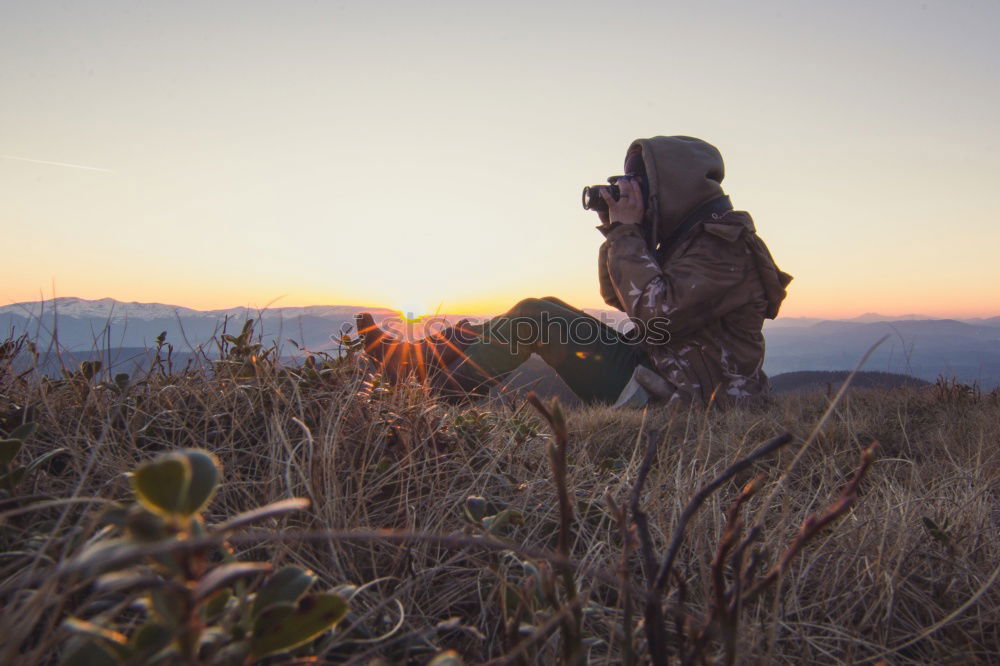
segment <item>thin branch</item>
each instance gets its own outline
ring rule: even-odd
[[[632,625],[633,619],[632,599],[631,588],[628,584],[629,570],[629,563],[632,541],[627,513],[625,509],[619,506],[608,491],[605,496],[606,502],[616,522],[622,542],[622,551],[620,568],[621,586],[621,602],[623,615],[622,626],[623,635],[622,652],[622,666],[632,666],[635,662]]]
[[[654,666],[666,666],[667,662],[666,650],[667,646],[666,629],[659,596],[654,593],[654,587],[650,585],[655,567],[655,557],[647,517],[640,507],[641,493],[656,455],[659,433],[651,430],[647,435],[647,445],[630,498],[630,513],[636,526],[644,572],[647,583],[646,597],[644,607],[644,618],[650,657]]]
[[[640,507],[640,497],[653,462],[656,457],[659,433],[655,431],[646,432],[646,450],[638,471],[636,480],[631,491],[629,509],[634,523],[636,524],[640,547],[640,551],[643,567],[647,580],[652,580],[652,576],[655,569],[655,555],[648,526],[648,518]]]
[[[564,415],[557,398],[553,398],[549,406],[545,406],[534,392],[529,392],[527,399],[542,415],[548,422],[553,432],[554,439],[549,445],[548,450],[554,483],[556,487],[559,507],[560,525],[557,549],[560,556],[568,561],[570,557],[571,527],[574,517],[573,504],[570,497],[567,480],[567,465],[568,431]],[[564,620],[563,645],[563,654],[564,664],[580,662],[584,655],[581,632],[582,624],[582,609],[574,606],[571,618],[567,616]],[[574,574],[574,567],[564,564],[556,564],[560,572],[560,577],[566,597],[570,603],[575,602],[578,596]]]
[[[534,645],[543,639],[561,623],[569,619],[574,614],[580,611],[582,607],[582,598],[577,598],[564,605],[560,610],[532,632],[530,636],[521,641],[510,651],[502,656],[487,662],[484,666],[508,664],[512,663]]]
[[[549,562],[556,566],[567,566],[604,583],[616,585],[622,582],[616,573],[587,565],[552,552],[502,540],[489,536],[470,536],[455,534],[435,534],[422,532],[386,529],[322,530],[288,530],[276,533],[272,530],[258,529],[237,534],[216,534],[179,541],[165,541],[122,549],[100,560],[100,567],[105,570],[128,565],[147,558],[200,549],[223,544],[258,546],[262,543],[332,541],[383,542],[399,543],[418,542],[436,543],[448,548],[466,548],[497,552],[512,552],[522,557]],[[87,572],[95,562],[74,559],[65,562],[55,569],[22,582],[16,589]]]
[[[662,594],[665,588],[669,573],[683,540],[688,522],[707,498],[711,494],[734,476],[749,467],[758,460],[791,442],[793,437],[787,432],[774,438],[749,455],[733,464],[698,492],[685,508],[673,533],[671,543],[666,556],[661,565],[653,588],[658,594]]]
[[[706,620],[694,643],[691,654],[685,663],[692,663],[696,656],[701,655],[708,640],[717,626],[720,632],[727,666],[731,666],[735,661],[737,618],[728,602],[725,578],[725,562],[735,545],[738,549],[742,544],[736,545],[742,533],[743,523],[739,516],[740,509],[757,490],[765,477],[762,473],[744,485],[739,495],[733,502],[727,512],[727,518],[724,530],[711,565],[711,569],[714,599],[713,604]]]
[[[747,590],[744,601],[751,602],[764,590],[779,579],[804,546],[827,526],[845,514],[856,500],[858,486],[869,468],[874,458],[874,451],[877,447],[877,442],[874,442],[861,453],[860,460],[853,477],[844,487],[835,501],[821,513],[808,516],[803,522],[795,538],[788,548],[766,574]]]

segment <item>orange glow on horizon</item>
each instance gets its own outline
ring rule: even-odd
[[[71,290],[58,288],[54,296],[95,300],[110,298],[123,302],[158,303],[205,311],[247,307],[253,309],[317,306],[337,306],[391,310],[402,318],[415,320],[436,315],[464,315],[476,317],[494,316],[502,313],[524,298],[554,295],[582,309],[609,310],[593,293],[562,293],[557,289],[536,289],[528,293],[495,294],[487,298],[449,301],[442,298],[412,298],[409,305],[381,302],[375,297],[348,298],[341,294],[319,290],[261,298],[256,295],[240,291],[213,290],[169,291],[153,288],[147,289],[133,285],[129,290],[114,290],[106,288]],[[935,318],[970,318],[1000,316],[1000,307],[985,306],[979,293],[952,294],[950,299],[910,296],[903,298],[895,294],[878,297],[874,294],[864,303],[847,295],[835,296],[821,302],[805,303],[795,290],[793,282],[787,299],[781,307],[779,318],[801,317],[831,319],[847,319],[870,313],[888,316],[924,315]],[[3,305],[53,299],[52,290],[42,290],[31,294],[8,295]]]

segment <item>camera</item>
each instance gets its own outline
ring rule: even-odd
[[[621,193],[617,182],[623,179],[635,179],[640,186],[643,203],[649,199],[648,184],[644,176],[631,174],[608,177],[608,185],[595,185],[584,187],[582,194],[582,204],[584,209],[604,212],[608,212],[608,205],[602,197],[600,192],[601,188],[607,188],[612,198],[617,202],[620,198]]]
[[[620,188],[616,185],[617,181],[626,176],[612,176],[607,179],[610,185],[593,185],[584,187],[582,194],[582,205],[585,210],[592,210],[606,213],[609,209],[607,204],[601,195],[600,190],[606,187],[609,191],[611,197],[617,202],[620,198]]]
[[[608,187],[611,196],[616,202],[620,197],[620,190],[618,186],[614,185],[607,186],[595,185],[584,187],[582,195],[582,205],[585,210],[592,210],[602,212],[606,212],[609,210],[608,205],[601,195],[600,190],[601,187]]]

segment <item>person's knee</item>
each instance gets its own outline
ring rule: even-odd
[[[576,312],[576,309],[557,297],[553,296],[546,296],[541,298],[527,298],[520,301],[510,310],[511,314],[516,314],[524,316],[536,316],[543,312],[547,312],[551,314],[565,314],[565,312]]]
[[[503,321],[503,331],[509,338],[513,349],[532,348],[542,340],[542,331],[545,323],[549,318],[548,311],[554,306],[543,299],[535,298],[527,298],[520,301],[509,310]]]
[[[563,316],[572,317],[586,315],[584,311],[574,306],[555,296],[547,296],[540,300],[547,301],[550,305],[550,312],[563,314]]]
[[[537,316],[543,311],[551,307],[551,304],[544,299],[534,298],[527,298],[518,302],[510,311],[511,315],[522,317],[533,317]]]

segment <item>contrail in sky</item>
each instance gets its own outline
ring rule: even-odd
[[[41,164],[57,166],[93,171],[111,173],[116,173],[114,169],[109,169],[89,166],[60,162],[34,159],[8,155],[0,155],[0,159],[6,159]]]

